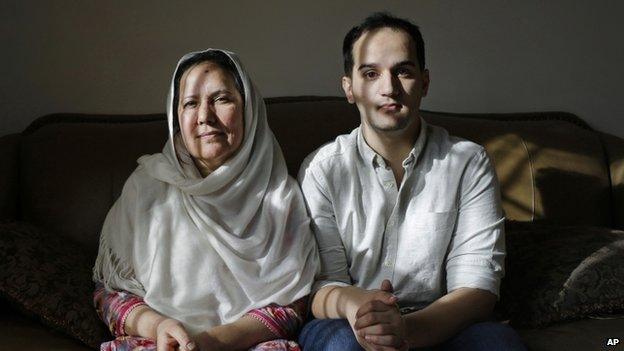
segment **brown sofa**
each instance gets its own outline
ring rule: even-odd
[[[617,316],[622,300],[617,281],[610,281],[608,302],[582,301],[584,307],[568,312],[549,310],[555,317],[542,318],[540,308],[551,308],[553,304],[547,301],[540,307],[531,306],[534,298],[554,293],[541,291],[545,282],[556,285],[559,278],[569,282],[568,271],[559,271],[560,277],[556,279],[535,276],[551,266],[564,267],[548,252],[558,251],[568,265],[585,264],[587,256],[608,245],[605,240],[621,240],[624,227],[624,140],[592,129],[575,115],[558,112],[499,114],[454,114],[423,111],[423,116],[431,123],[445,127],[451,133],[477,142],[485,146],[495,165],[500,181],[504,207],[509,222],[507,242],[510,251],[498,314],[501,319],[512,319],[531,350],[603,350],[609,338],[624,338],[624,320]],[[108,210],[120,193],[125,180],[135,167],[137,158],[142,154],[160,152],[168,135],[164,115],[111,115],[55,114],[39,118],[22,133],[3,136],[0,141],[0,219],[5,222],[17,221],[34,225],[46,233],[35,243],[45,245],[46,235],[65,240],[78,248],[70,251],[92,263],[96,254],[100,227]],[[269,122],[284,152],[290,173],[296,175],[300,162],[309,152],[338,135],[349,131],[360,123],[357,111],[342,98],[324,97],[267,98]],[[89,349],[84,344],[49,327],[60,321],[51,317],[60,307],[52,305],[45,316],[37,316],[35,305],[22,301],[6,286],[0,289],[0,348],[10,350],[74,350]],[[609,238],[594,242],[586,237],[608,232]],[[567,233],[580,233],[570,246],[566,241]],[[609,272],[616,277],[622,277],[624,266]],[[600,299],[605,296],[600,291],[585,295]],[[570,252],[583,256],[570,262]],[[67,331],[67,325],[57,325],[57,329]],[[586,317],[593,314],[603,315],[600,319]],[[549,247],[550,251],[535,253],[543,247]],[[552,243],[555,236],[563,241]],[[54,261],[56,256],[41,259]],[[0,244],[5,233],[0,232]]]

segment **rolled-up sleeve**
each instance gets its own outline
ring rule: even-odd
[[[287,306],[282,306],[273,304],[247,312],[246,315],[257,320],[267,327],[277,338],[288,339],[296,338],[298,332],[302,325],[306,319],[308,308],[308,296],[304,297]]]
[[[446,261],[447,292],[463,287],[476,288],[489,291],[498,296],[500,283],[504,273],[505,244],[504,239],[504,217],[502,213],[498,181],[493,167],[484,149],[482,149],[469,160],[462,177],[458,215],[454,233],[450,244]]]
[[[321,264],[321,272],[317,278],[312,290],[313,293],[325,286],[332,285],[344,286],[351,285],[352,281],[348,270],[348,262],[343,243],[338,229],[331,199],[328,194],[327,189],[322,177],[317,175],[321,170],[307,159],[303,163],[300,169],[298,178],[308,209],[311,219],[311,225],[318,245]]]
[[[103,322],[108,326],[111,333],[114,337],[126,336],[125,327],[125,323],[128,316],[134,309],[140,306],[147,305],[141,297],[125,291],[108,291],[101,283],[97,283],[93,296],[93,300],[97,313]]]

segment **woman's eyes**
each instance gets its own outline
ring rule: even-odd
[[[214,100],[214,102],[225,103],[225,102],[229,102],[231,100],[226,96],[217,96]]]
[[[220,104],[227,103],[231,102],[231,99],[227,96],[217,96],[213,98],[211,103],[213,104],[220,103]],[[184,109],[197,107],[196,106],[200,103],[198,101],[194,100],[190,100],[183,103],[182,106]]]
[[[194,107],[197,105],[196,101],[188,101],[183,103],[183,108],[187,108]]]

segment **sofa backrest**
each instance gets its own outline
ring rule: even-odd
[[[43,117],[34,122],[20,137],[19,164],[18,218],[41,226],[54,233],[76,239],[91,255],[96,252],[100,228],[108,210],[119,195],[125,180],[136,166],[136,159],[143,154],[160,152],[167,138],[165,115],[122,116],[56,114]],[[422,111],[424,117],[429,123],[443,126],[452,134],[472,140],[485,146],[494,164],[500,180],[504,209],[508,218],[523,221],[543,219],[558,223],[610,226],[612,222],[608,165],[598,134],[576,117],[563,113],[491,114],[449,114]],[[296,176],[299,164],[307,154],[337,135],[346,133],[359,124],[358,111],[341,98],[277,98],[266,101],[269,123],[283,149],[291,175]]]

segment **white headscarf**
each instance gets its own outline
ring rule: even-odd
[[[218,325],[233,322],[248,311],[274,303],[285,305],[309,294],[318,266],[318,255],[302,196],[297,184],[288,174],[280,148],[267,123],[265,104],[236,55],[230,52],[222,51],[232,60],[242,80],[244,92],[244,139],[237,153],[206,177],[201,177],[179,134],[174,129],[174,81],[180,65],[204,52],[193,52],[182,57],[174,73],[167,104],[169,139],[161,153],[138,158],[139,165],[127,181],[120,197],[109,212],[102,229],[99,252],[94,269],[94,280],[101,282],[109,289],[124,290],[142,296],[148,305],[163,314],[181,321],[189,331],[194,334]]]

